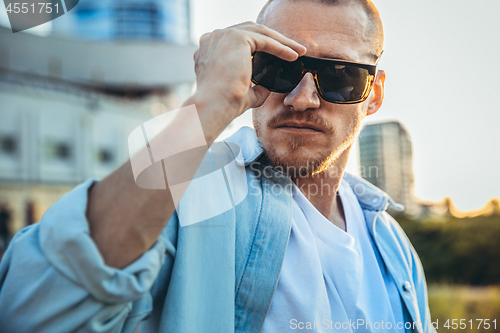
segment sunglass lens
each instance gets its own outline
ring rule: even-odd
[[[330,64],[332,65],[321,66],[317,71],[318,75],[318,81],[321,92],[326,100],[333,102],[348,102],[359,101],[365,98],[371,81],[371,77],[367,69],[351,66]]]
[[[300,80],[302,72],[302,62],[299,61],[289,62],[269,54],[261,52],[256,52],[253,57],[252,77],[255,82],[271,90],[283,93],[290,92]]]

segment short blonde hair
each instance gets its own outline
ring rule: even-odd
[[[383,50],[384,35],[382,23],[379,12],[371,0],[284,0],[282,1],[300,2],[298,1],[317,3],[333,6],[342,6],[357,5],[361,6],[367,15],[370,23],[369,28],[371,32],[370,40],[372,40],[372,49],[373,57],[378,58],[381,54]],[[257,18],[256,23],[263,24],[267,10],[267,9],[272,2],[277,0],[268,0],[261,10]]]

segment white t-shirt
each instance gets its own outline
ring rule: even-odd
[[[291,233],[278,284],[262,332],[267,333],[295,332],[299,331],[316,332],[334,331],[339,332],[382,332],[391,331],[397,333],[404,332],[404,318],[401,300],[396,286],[382,261],[369,233],[362,210],[356,197],[348,183],[342,180],[338,191],[344,209],[347,233],[333,224],[316,209],[294,184],[293,189],[293,217]],[[401,329],[397,329],[398,322]]]

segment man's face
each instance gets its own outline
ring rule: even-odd
[[[288,94],[272,93],[262,106],[253,110],[253,120],[257,135],[267,154],[273,164],[288,168],[304,169],[309,166],[308,174],[317,173],[328,167],[351,146],[359,130],[361,121],[365,116],[371,96],[364,102],[356,104],[335,104],[323,101],[317,93],[312,73],[307,73],[297,87]],[[263,24],[297,41],[306,47],[308,56],[335,59],[342,59],[365,63],[373,63],[369,56],[370,46],[367,16],[360,6],[332,6],[301,1],[296,2],[277,0],[269,6]],[[296,124],[303,126],[311,125],[315,128],[296,128]]]

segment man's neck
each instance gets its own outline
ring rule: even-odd
[[[339,228],[346,231],[346,226],[343,205],[337,193],[348,159],[350,148],[348,148],[334,163],[330,168],[319,174],[313,176],[303,177],[295,177],[291,179],[317,210]]]

